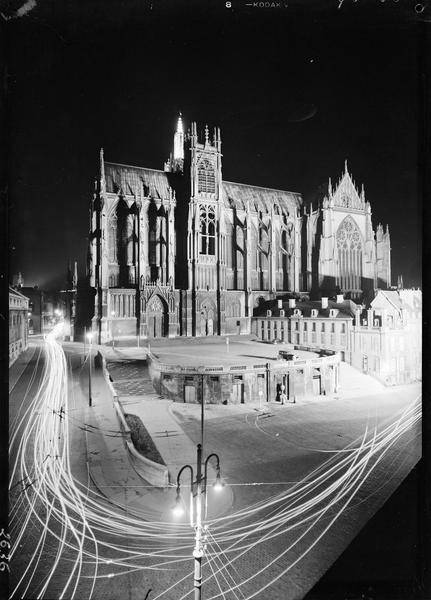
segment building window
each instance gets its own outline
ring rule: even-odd
[[[314,321],[312,324],[312,331],[315,332],[316,330],[316,324]]]
[[[297,330],[298,332],[299,328],[299,323],[297,320],[295,323],[295,330]]]
[[[306,332],[308,327],[307,322],[304,322],[304,332]]]
[[[325,331],[325,324],[323,321],[321,324],[321,332],[324,333]]]
[[[343,335],[344,333],[345,335],[346,327],[345,323],[342,323],[341,326],[341,332]]]
[[[335,324],[333,323],[331,323],[331,333],[335,333]]]
[[[200,192],[215,193],[215,173],[213,165],[207,159],[203,159],[198,166],[198,191]]]
[[[202,207],[200,211],[200,240],[201,238],[200,254],[205,255],[215,255],[215,214],[213,208],[209,207]]]

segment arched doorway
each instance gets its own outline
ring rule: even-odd
[[[148,338],[167,337],[168,322],[167,307],[165,302],[158,295],[154,295],[148,303],[147,310],[147,334]]]
[[[205,301],[201,306],[200,315],[200,336],[212,336],[216,330],[215,315],[215,308],[213,304],[209,301]]]

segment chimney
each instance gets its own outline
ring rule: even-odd
[[[344,300],[344,295],[342,294],[337,294],[336,297],[336,303],[338,304],[343,302]]]
[[[361,314],[361,310],[359,309],[357,309],[355,313],[355,325],[356,327],[360,327],[361,323],[360,320]]]
[[[278,300],[277,303],[279,309],[282,309],[283,305],[282,300]]]
[[[367,322],[368,328],[371,328],[373,325],[374,312],[372,309],[368,309],[367,312]]]
[[[324,309],[328,308],[328,297],[322,297],[321,300],[321,308]]]
[[[288,303],[290,309],[292,309],[296,307],[296,300],[292,298],[293,299],[289,299],[288,301],[289,305]]]

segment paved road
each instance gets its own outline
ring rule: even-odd
[[[65,598],[74,596],[78,600],[92,597],[105,600],[143,597],[152,586],[152,574],[146,575],[142,568],[136,571],[122,568],[123,574],[112,579],[106,575],[110,572],[109,562],[129,552],[130,542],[127,531],[111,535],[108,524],[98,529],[97,523],[107,514],[115,521],[116,515],[109,503],[94,489],[88,476],[86,444],[87,365],[81,365],[81,351],[69,352],[68,408],[62,421],[67,421],[70,453],[55,459],[55,464],[62,464],[66,473],[62,473],[52,466],[35,474],[35,458],[39,467],[50,464],[50,459],[38,461],[38,448],[43,447],[41,436],[50,429],[50,421],[45,421],[43,428],[38,418],[45,412],[51,412],[53,420],[60,421],[59,412],[51,403],[55,401],[52,393],[48,394],[43,377],[47,358],[41,347],[36,349],[33,357],[23,370],[16,371],[15,384],[10,396],[10,433],[18,432],[10,454],[11,489],[10,493],[12,557],[10,564],[10,593],[13,598],[35,599],[42,591],[42,597],[55,600],[61,597],[66,589]],[[82,493],[82,503],[92,502],[96,514],[91,517],[91,524],[96,537],[96,543],[86,534],[78,544],[82,506],[73,505],[76,485]],[[65,431],[55,430],[58,434],[60,454]],[[73,473],[73,483],[67,479],[67,465]],[[22,481],[23,470],[28,470],[29,477]],[[65,401],[65,391],[62,386],[60,400]],[[98,564],[98,576],[94,579],[96,561]],[[27,438],[23,446],[17,446],[23,438]],[[80,564],[78,572],[74,571],[75,564]],[[13,467],[19,457],[16,473]],[[88,515],[92,506],[87,505]],[[45,411],[47,402],[50,410]],[[73,504],[67,505],[69,499]]]
[[[304,486],[304,477],[328,463],[327,468],[350,446],[358,448],[368,426],[367,441],[371,443],[373,431],[382,432],[413,402],[420,392],[420,385],[389,389],[342,364],[342,394],[336,398],[321,398],[294,405],[270,405],[269,412],[264,416],[251,406],[230,407],[211,405],[206,407],[205,445],[207,454],[216,450],[222,459],[223,476],[234,492],[233,520],[237,511],[250,505],[267,504],[251,520],[265,521],[274,509],[268,505],[268,498],[276,498],[278,507],[289,504],[289,494]],[[390,495],[416,462],[420,454],[420,430],[417,424],[393,446],[371,456],[355,496],[314,549],[313,544],[322,534],[330,518],[335,518],[339,506],[335,503],[314,524],[310,531],[295,520],[287,518],[271,540],[258,543],[226,568],[230,582],[251,580],[238,590],[250,595],[272,581],[270,589],[259,592],[269,598],[301,598],[344,549],[361,528]],[[197,444],[200,440],[200,406],[171,404],[172,412],[187,435]],[[144,364],[131,362],[115,364],[115,372],[125,394],[128,369],[138,368],[141,376],[146,377]],[[325,486],[337,485],[338,479],[353,467],[349,462],[341,471],[326,478]],[[314,503],[317,492],[322,493],[322,485],[295,502],[301,506]],[[260,539],[249,531],[247,541]],[[243,518],[243,527],[248,527],[250,521]],[[143,403],[141,416],[145,419],[146,410]],[[292,528],[289,538],[283,533]],[[290,548],[286,539],[295,542]],[[252,577],[262,569],[259,578]]]
[[[410,387],[373,398],[328,400],[320,404],[271,406],[272,416],[258,416],[255,410],[232,413],[228,407],[209,407],[207,411],[206,445],[221,455],[223,475],[235,492],[235,507],[226,519],[213,520],[208,535],[208,558],[204,566],[205,579],[216,572],[217,577],[205,582],[205,597],[285,599],[301,598],[326,567],[325,559],[333,559],[403,477],[418,456],[417,427],[405,432],[392,447],[388,442],[375,452],[371,435],[375,425],[380,433],[418,390]],[[51,574],[45,593],[46,598],[59,598],[71,575],[72,583],[65,596],[69,598],[76,582],[76,598],[112,600],[126,596],[132,600],[142,598],[151,587],[150,599],[180,600],[190,589],[192,533],[189,527],[165,523],[145,522],[111,505],[91,487],[86,468],[85,435],[92,435],[87,420],[87,364],[81,365],[81,348],[69,345],[69,384],[65,417],[61,412],[65,399],[57,364],[61,358],[53,346],[50,367],[49,390],[41,398],[42,402],[22,422],[22,430],[29,434],[24,453],[24,465],[36,469],[38,497],[23,493],[17,485],[12,500],[19,500],[11,531],[16,535],[24,523],[27,512],[32,514],[11,567],[14,585],[28,564],[34,573],[29,587],[20,585],[20,596],[34,598]],[[35,400],[43,364],[39,362],[29,395],[24,393],[32,377],[34,363],[24,373],[11,396],[12,420]],[[174,405],[174,414],[195,444],[199,439],[198,407]],[[331,530],[314,549],[313,545],[340,509],[336,496],[356,489],[356,493]],[[337,453],[362,435],[366,422],[369,426],[366,446],[354,453]],[[55,433],[55,448],[64,458],[60,461],[45,460],[46,445],[53,441],[47,433]],[[327,466],[318,472],[323,479],[309,488],[310,480],[303,477],[323,464]],[[328,471],[329,466],[345,457],[350,461],[337,473]],[[61,454],[66,423],[70,452]],[[258,504],[254,513],[240,510]],[[365,482],[358,488],[355,481],[357,475]],[[243,485],[250,483],[264,483],[272,485],[256,486]],[[55,508],[48,521],[49,505]],[[163,567],[162,571],[154,569],[158,561]],[[389,432],[396,439],[396,429]],[[242,586],[235,591],[235,582]],[[328,449],[331,462],[326,461]],[[283,479],[283,485],[273,485]]]
[[[358,446],[366,428],[370,428],[366,439],[371,440],[374,428],[381,433],[418,395],[418,385],[400,390],[393,390],[366,398],[331,400],[304,406],[293,405],[279,406],[272,405],[268,416],[227,414],[226,407],[212,407],[207,411],[206,430],[206,444],[209,452],[215,450],[220,453],[223,475],[234,491],[236,508],[267,502],[268,498],[278,499],[278,508],[284,507],[294,508],[295,502],[289,501],[289,495],[299,486],[304,488],[304,475],[322,467],[326,463],[327,474],[331,465],[327,461],[342,456],[343,449]],[[314,549],[313,545],[342,503],[336,503],[308,533],[298,520],[286,518],[280,530],[285,532],[247,552],[247,561],[238,561],[238,580],[245,580],[267,564],[274,562],[259,578],[243,588],[244,594],[280,576],[265,593],[265,598],[300,598],[325,571],[405,477],[420,457],[420,424],[416,424],[390,448],[379,463],[375,462],[377,455],[371,458],[368,469],[363,472],[363,483],[350,503]],[[177,404],[173,409],[186,433],[195,441],[199,440],[200,430],[199,414],[195,407]],[[342,471],[326,479],[325,485],[316,488],[296,503],[304,507],[307,501],[312,501],[352,467],[350,462]],[[273,508],[267,505],[260,518],[264,519],[272,514]],[[307,550],[311,551],[295,566],[295,561]],[[266,485],[246,485],[260,483]]]

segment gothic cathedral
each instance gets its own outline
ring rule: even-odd
[[[102,149],[100,153],[100,168],[92,202],[88,259],[89,282],[96,292],[93,326],[101,342],[121,336],[139,335],[144,338],[217,335],[249,333],[252,311],[259,303],[292,292],[348,293],[356,300],[367,289],[390,286],[390,252],[389,233],[379,226],[375,236],[371,221],[371,210],[363,191],[359,194],[347,170],[335,190],[329,183],[328,194],[316,209],[304,207],[301,195],[297,193],[225,181],[222,177],[221,129],[215,128],[211,136],[207,126],[200,137],[195,122],[185,134],[180,115],[174,137],[173,151],[163,171],[105,162]]]

